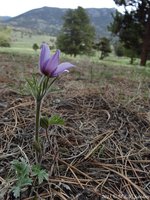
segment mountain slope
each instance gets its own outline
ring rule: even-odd
[[[0,22],[4,22],[11,19],[11,17],[9,16],[0,16]]]
[[[16,27],[20,27],[30,29],[39,33],[47,33],[51,35],[57,35],[59,32],[62,26],[63,22],[63,17],[67,10],[67,9],[56,8],[46,7],[42,7],[44,8],[34,9],[32,10],[15,17],[14,17],[9,20],[7,20],[7,24]],[[115,11],[114,7],[113,9],[105,8],[96,9],[94,8],[89,8],[87,9],[86,10],[88,15],[89,15],[91,22],[95,28],[96,30],[97,35],[101,36],[108,36],[109,34],[107,28],[107,27],[110,23],[112,20],[112,15]]]

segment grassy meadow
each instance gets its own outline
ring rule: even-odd
[[[11,48],[0,48],[0,52],[21,53],[30,54],[34,54],[33,48],[32,47],[34,43],[37,43],[39,47],[40,46],[42,42],[46,42],[50,44],[52,44],[53,40],[55,41],[55,38],[50,36],[46,35],[31,34],[30,32],[16,31],[12,31],[11,36]]]
[[[38,78],[40,75],[38,67],[40,49],[36,52],[31,48],[35,42],[39,45],[44,41],[53,46],[55,38],[45,35],[32,35],[19,32],[13,32],[12,37],[11,48],[0,48],[0,136],[0,199],[18,199],[25,200],[38,199],[53,200],[90,199],[94,200],[103,199],[140,199],[148,200],[150,195],[150,186],[149,182],[150,178],[150,161],[149,157],[150,153],[150,60],[147,64],[147,68],[139,66],[139,59],[135,60],[135,64],[130,66],[130,59],[125,57],[119,58],[112,53],[103,60],[99,60],[99,51],[92,56],[85,55],[73,57],[61,53],[61,62],[69,61],[77,67],[71,69],[69,73],[64,73],[54,84],[50,92],[43,102],[41,111],[43,116],[50,116],[54,114],[60,115],[65,121],[65,125],[54,125],[49,127],[48,134],[41,127],[40,132],[41,141],[43,146],[42,159],[42,167],[48,174],[47,178],[39,182],[31,172],[29,175],[33,180],[32,184],[23,184],[18,182],[18,178],[11,166],[12,161],[24,158],[25,162],[29,168],[29,172],[34,162],[34,151],[33,138],[35,131],[35,102],[27,87],[26,78],[30,78],[33,73]],[[19,198],[15,198],[12,189],[18,184],[22,184]]]

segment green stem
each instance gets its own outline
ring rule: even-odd
[[[45,89],[45,93],[43,93],[43,97],[44,96],[49,92],[51,86],[56,80],[57,79],[59,78],[57,77],[55,77],[49,85],[48,84],[46,91]]]
[[[36,110],[35,125],[35,139],[34,143],[35,147],[35,155],[36,163],[38,164],[40,162],[41,152],[42,149],[41,148],[40,140],[39,135],[40,120],[41,106],[43,98],[45,97],[49,90],[51,85],[52,85],[57,78],[57,77],[53,79],[51,83],[49,84],[48,85],[49,79],[49,77],[47,77],[43,76],[40,81],[39,85],[38,85],[39,87],[37,91],[37,94],[35,102],[36,106]],[[48,136],[47,137],[47,139],[49,139]],[[45,133],[47,134],[47,132]]]
[[[38,144],[39,142],[39,132],[40,118],[40,114],[41,104],[41,100],[36,100],[36,122],[35,135],[35,139]]]
[[[36,100],[36,110],[35,125],[35,150],[36,158],[36,162],[39,162],[39,156],[41,149],[40,141],[39,138],[39,134],[40,120],[40,116],[41,104],[42,100]]]

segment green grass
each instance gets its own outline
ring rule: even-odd
[[[20,54],[18,53],[25,54],[38,54],[38,50],[36,53],[32,48],[29,48],[25,47],[27,48],[15,47],[7,48],[1,47],[0,50],[1,53],[13,53]]]
[[[49,45],[53,45],[55,38],[48,35],[44,35],[32,34],[26,32],[20,31],[12,31],[11,36],[11,47],[9,48],[0,47],[0,52],[16,53],[29,54],[36,54],[32,47],[34,43],[38,43],[39,48],[43,41],[44,42],[45,42],[49,44]],[[39,51],[36,52],[39,53]]]
[[[51,44],[53,39],[55,40],[55,38],[48,35],[39,35],[35,34],[23,33],[23,34],[20,32],[13,31],[12,34],[11,39],[12,37],[11,47],[14,48],[12,47],[23,48],[30,48],[32,49],[33,44],[36,43],[37,43],[39,47],[40,46],[42,42],[47,42],[45,43]]]
[[[42,35],[34,34],[30,35],[29,33],[23,32],[23,35],[21,31],[12,31],[11,38],[11,46],[10,48],[0,47],[0,52],[13,53],[29,54],[33,55],[35,54],[39,54],[39,50],[37,50],[37,52],[34,51],[32,47],[34,43],[38,43],[39,48],[43,41],[44,42],[45,42],[49,44],[49,45],[53,45],[55,38],[48,35]]]
[[[50,45],[54,45],[56,38],[52,37],[48,35],[44,35],[32,34],[21,31],[12,31],[11,38],[11,48],[8,48],[0,47],[0,52],[11,53],[16,53],[34,55],[39,55],[40,50],[37,50],[37,52],[34,51],[32,47],[34,43],[37,43],[39,47],[43,41]],[[150,61],[147,62],[147,66],[149,66],[149,67],[143,67],[139,66],[140,60],[136,58],[134,65],[130,65],[130,58],[124,57],[117,57],[112,53],[107,57],[103,60],[99,60],[100,52],[96,52],[95,55],[91,56],[82,55],[82,56],[79,55],[75,57],[75,58],[68,55],[66,55],[62,53],[61,55],[61,59],[64,60],[73,60],[78,64],[88,61],[91,63],[98,65],[101,65],[113,67],[128,67],[133,69],[135,73],[133,74],[139,73],[145,75],[150,75],[150,69],[149,71],[150,63]],[[111,75],[111,73],[109,73],[109,70],[107,70],[102,74],[107,77],[109,78]],[[52,49],[53,53],[56,49]],[[123,71],[123,69],[121,73],[125,73]],[[108,76],[107,76],[107,72],[105,72],[108,71]]]

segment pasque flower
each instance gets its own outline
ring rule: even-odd
[[[56,80],[58,76],[64,72],[68,71],[69,67],[70,68],[75,66],[68,62],[64,62],[60,64],[59,63],[60,50],[57,50],[55,54],[51,56],[50,55],[50,51],[49,46],[45,43],[44,42],[41,46],[41,50],[40,54],[39,63],[40,70],[43,75],[44,76],[41,76],[40,80],[34,76],[32,76],[32,79],[27,79],[28,84],[32,94],[35,99],[35,108],[36,112],[35,117],[35,134],[34,145],[33,145],[35,149],[35,157],[36,163],[40,163],[42,158],[42,147],[40,138],[39,133],[40,126],[45,128],[48,129],[49,125],[54,122],[54,118],[50,119],[53,121],[51,121],[48,119],[43,119],[39,116],[41,116],[41,108],[43,100],[50,90],[50,88],[52,85]],[[58,117],[56,120],[58,124],[58,121],[62,123],[59,119]],[[53,80],[49,78],[54,77]],[[43,120],[45,121],[40,121]]]
[[[60,50],[57,50],[55,54],[51,56],[50,55],[50,51],[49,46],[45,43],[44,42],[41,46],[40,60],[39,61],[40,69],[41,73],[42,73],[47,76],[52,77],[56,77],[63,73],[64,72],[68,71],[69,67],[70,68],[75,66],[73,65],[72,64],[68,62],[64,62],[60,64],[59,63]]]

